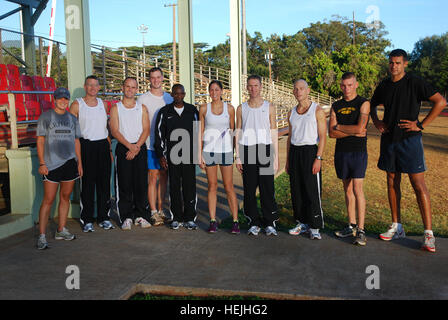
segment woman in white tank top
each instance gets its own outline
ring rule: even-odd
[[[208,230],[211,233],[216,232],[218,225],[216,219],[217,187],[217,166],[220,166],[224,187],[226,191],[229,205],[233,218],[232,233],[239,233],[237,200],[233,185],[233,132],[235,125],[235,111],[233,106],[227,103],[222,101],[222,83],[214,79],[209,86],[209,91],[212,102],[200,106],[199,115],[201,126],[199,141],[200,158],[200,168],[206,171],[208,182],[208,202],[210,217],[210,226]]]

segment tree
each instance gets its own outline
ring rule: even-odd
[[[411,53],[410,62],[410,70],[430,82],[438,90],[446,95],[448,88],[448,32],[440,36],[435,35],[431,37],[427,37],[419,41],[415,44],[413,52]]]

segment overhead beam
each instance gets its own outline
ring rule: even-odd
[[[24,6],[28,6],[33,8],[34,9],[38,8],[38,5],[39,7],[41,1],[37,0],[6,0],[6,1],[18,4]]]
[[[34,26],[37,21],[39,18],[41,14],[45,9],[47,5],[48,1],[49,0],[42,0],[39,5],[36,9],[32,17],[32,25]]]
[[[0,16],[0,20],[4,19],[22,10],[22,7],[19,7],[5,14]]]

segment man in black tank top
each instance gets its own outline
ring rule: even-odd
[[[330,114],[329,137],[337,139],[334,158],[335,167],[338,178],[343,181],[346,203],[349,220],[349,225],[341,231],[335,231],[337,237],[344,237],[355,236],[353,244],[360,245],[366,245],[366,239],[364,229],[365,210],[366,204],[363,188],[363,182],[367,166],[367,146],[366,127],[368,122],[370,109],[370,104],[368,100],[362,97],[357,95],[358,84],[355,74],[347,71],[342,77],[340,86],[344,96],[343,99],[333,103]]]

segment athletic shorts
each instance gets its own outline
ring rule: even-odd
[[[334,163],[336,172],[338,178],[343,180],[350,179],[361,179],[365,178],[365,174],[367,167],[368,157],[367,152],[336,152],[334,156]]]
[[[73,181],[79,178],[78,167],[77,161],[73,158],[64,163],[63,165],[53,170],[49,171],[48,175],[43,175],[43,180],[46,181],[55,183]]]
[[[224,153],[204,152],[203,153],[203,158],[205,163],[207,167],[218,165],[225,166],[229,166],[233,164],[234,156],[233,157],[233,152]]]
[[[160,170],[161,168],[159,160],[156,155],[156,152],[148,149],[147,151],[147,155],[148,169],[151,170]]]
[[[421,135],[415,135],[400,141],[392,142],[388,138],[383,136],[381,137],[380,152],[380,157],[378,163],[378,168],[387,172],[396,173],[420,173],[426,171],[426,166],[424,157],[424,153]]]

